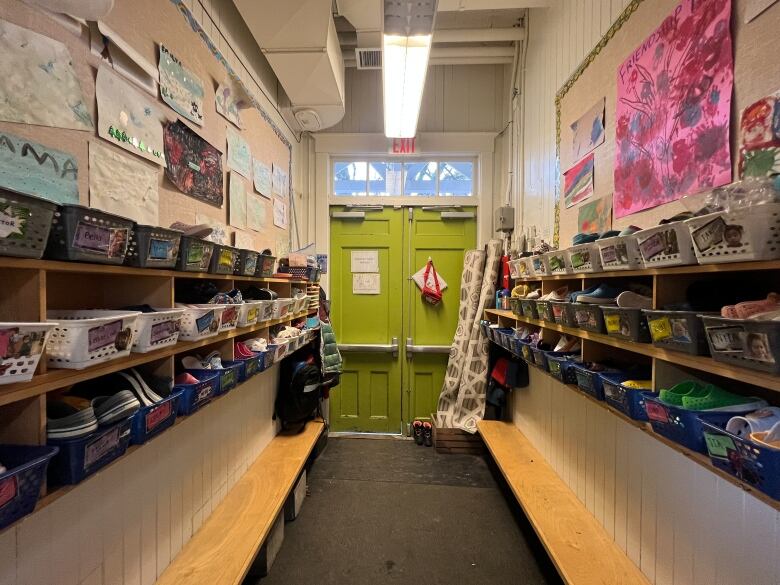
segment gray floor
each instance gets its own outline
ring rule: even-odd
[[[297,519],[286,525],[284,543],[269,576],[262,580],[262,585],[376,585],[400,583],[434,585],[465,583],[472,585],[540,585],[560,583],[543,550],[525,521],[507,501],[483,458],[465,455],[439,455],[431,448],[420,447],[409,441],[341,438],[331,438],[326,450],[315,463],[309,478],[309,494]]]

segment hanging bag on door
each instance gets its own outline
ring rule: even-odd
[[[422,293],[423,299],[433,305],[437,305],[442,299],[441,288],[438,275],[433,264],[433,261],[429,258],[426,265],[423,278],[423,282]]]

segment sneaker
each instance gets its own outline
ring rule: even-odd
[[[648,390],[652,389],[652,380],[628,380],[623,382],[622,381],[622,386],[632,389]]]
[[[415,442],[418,446],[422,446],[424,441],[423,432],[423,423],[419,420],[415,420],[412,424],[412,434]]]
[[[199,382],[198,378],[189,373],[185,372],[176,376],[174,379],[174,383],[177,385],[188,385],[200,383]]]
[[[577,302],[583,303],[604,305],[605,304],[614,304],[616,301],[616,297],[623,291],[607,284],[601,284],[593,291],[589,293],[580,293],[577,297]]]
[[[205,369],[210,369],[210,364],[204,364],[202,359],[198,356],[184,356],[181,360],[182,366],[186,369],[192,369],[196,370]]]
[[[751,433],[768,431],[780,422],[780,408],[771,406],[743,415],[733,416],[728,422],[725,430],[739,437],[748,437]]]
[[[630,291],[625,291],[616,296],[616,302],[618,307],[623,308],[652,309],[652,297],[646,296]]]
[[[98,428],[98,422],[93,408],[87,400],[83,400],[76,402],[67,400],[63,396],[48,399],[46,404],[47,412],[47,435],[48,439],[62,440],[80,438],[95,432]]]
[[[578,296],[590,294],[597,290],[598,286],[592,286],[583,290],[575,291],[571,292],[568,296],[568,301],[573,303],[577,301]]]
[[[262,352],[267,351],[267,340],[263,338],[256,338],[254,339],[246,340],[244,343],[249,350],[253,352]]]
[[[171,229],[183,232],[186,236],[193,236],[199,238],[204,238],[212,234],[213,230],[211,227],[206,224],[201,224],[193,225],[180,222],[175,222],[170,225],[170,229]]]
[[[124,372],[119,372],[118,375],[122,377],[130,386],[130,390],[136,397],[143,407],[151,406],[164,400],[160,395],[153,391],[141,376],[136,369],[131,369],[130,373]]]
[[[90,403],[93,408],[99,425],[104,426],[112,424],[133,416],[141,408],[141,403],[131,390],[121,390],[111,395],[95,397]]]
[[[621,232],[618,230],[608,230],[599,235],[599,240],[606,239],[614,237],[621,235]]]
[[[631,235],[643,229],[633,225],[630,225],[619,232],[618,236],[626,236]]]
[[[567,352],[578,351],[580,348],[580,342],[578,338],[574,337],[567,337],[566,335],[562,335],[555,346],[553,351],[558,352]]]
[[[766,299],[742,302],[735,305],[729,305],[725,306],[720,310],[723,317],[739,319],[746,319],[766,313],[772,313],[780,310],[780,296],[776,293],[770,293]]]
[[[422,427],[423,425],[423,437],[424,443],[426,447],[431,447],[433,443],[432,434],[432,426],[430,422],[423,422]]]
[[[541,289],[537,289],[527,294],[525,297],[526,300],[536,300],[540,298],[541,296]]]
[[[539,300],[558,301],[564,301],[567,299],[569,292],[569,286],[562,286],[540,297]]]
[[[583,233],[578,233],[573,237],[572,242],[574,246],[589,243],[596,241],[599,237],[599,233],[591,233],[587,234]]]

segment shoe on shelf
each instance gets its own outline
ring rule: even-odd
[[[780,422],[780,407],[769,406],[743,415],[734,416],[730,419],[725,427],[728,432],[741,437],[747,437],[752,433],[769,431]]]
[[[88,400],[82,399],[77,401],[67,400],[61,396],[47,399],[47,438],[52,439],[73,439],[83,437],[92,433],[98,429],[98,422],[93,408]]]
[[[541,296],[541,289],[537,289],[527,294],[525,297],[526,300],[536,300],[540,298]]]
[[[599,233],[578,233],[573,237],[572,242],[573,246],[576,246],[596,241],[599,237]]]
[[[255,338],[244,341],[245,346],[252,352],[262,352],[267,351],[267,340],[263,338]]]
[[[198,370],[203,369],[210,369],[210,365],[204,363],[202,359],[198,356],[185,356],[181,358],[181,362],[182,366],[186,369],[194,369]]]
[[[177,385],[187,385],[196,384],[200,381],[196,377],[189,373],[185,372],[176,376],[174,379],[174,383]]]
[[[738,411],[743,411],[747,408],[759,409],[767,405],[765,401],[752,397],[746,397],[726,391],[721,388],[711,384],[707,384],[703,393],[691,394],[685,395],[681,397],[682,403],[682,407],[687,410],[712,410],[726,412],[733,410]]]
[[[421,420],[415,420],[412,424],[412,434],[415,442],[418,446],[422,446],[424,441],[423,424]]]
[[[578,338],[574,337],[569,337],[565,335],[562,335],[555,346],[553,351],[560,352],[569,352],[576,351],[580,349],[580,342]]]
[[[213,229],[208,224],[201,224],[193,225],[177,221],[170,225],[170,229],[181,231],[188,236],[193,236],[197,238],[205,238],[213,233]]]
[[[652,390],[652,380],[628,380],[623,382],[622,381],[622,385],[628,388],[634,389],[647,390]]]
[[[721,311],[722,316],[730,318],[745,319],[752,318],[761,319],[761,315],[776,312],[780,309],[780,296],[776,293],[770,293],[766,299],[751,301],[740,302],[735,305],[728,305],[723,307]]]
[[[90,403],[93,408],[99,425],[103,426],[115,423],[134,415],[140,408],[141,404],[139,400],[131,390],[121,390],[111,395],[95,397]]]
[[[599,240],[614,237],[621,235],[621,232],[618,230],[608,230],[599,235]]]
[[[564,285],[540,297],[539,300],[554,301],[564,301],[567,299],[569,292],[569,286]]]
[[[639,231],[643,228],[640,228],[634,225],[630,225],[619,232],[618,236],[626,236],[631,235]]]
[[[614,304],[616,301],[616,297],[623,291],[608,284],[601,284],[593,291],[589,293],[585,293],[584,291],[577,296],[577,302],[583,303],[604,305],[609,304]]]
[[[127,372],[119,372],[118,376],[122,377],[130,386],[129,390],[133,393],[143,407],[151,406],[162,401],[163,397],[156,392],[152,390],[137,370],[133,368]]]
[[[576,291],[571,292],[568,296],[568,301],[573,303],[578,302],[577,299],[580,295],[587,295],[592,293],[596,291],[599,286],[595,285],[582,290]]]
[[[653,304],[652,297],[646,296],[630,291],[624,291],[617,296],[616,299],[617,307],[622,308],[651,309]]]
[[[667,389],[661,389],[659,392],[659,399],[663,402],[672,406],[683,407],[683,396],[703,395],[707,392],[707,388],[697,382],[691,380],[687,380],[679,383],[672,387]]]
[[[777,422],[769,431],[757,432],[751,433],[750,438],[753,442],[776,450],[780,450],[780,422]]]
[[[432,427],[431,423],[426,421],[422,423],[423,429],[423,440],[426,447],[431,447],[433,443],[432,434]]]

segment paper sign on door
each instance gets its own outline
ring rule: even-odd
[[[379,272],[378,254],[378,250],[353,250],[351,253],[351,272],[356,273],[375,273]]]
[[[353,294],[358,294],[371,295],[380,294],[380,273],[354,273],[352,289]]]

